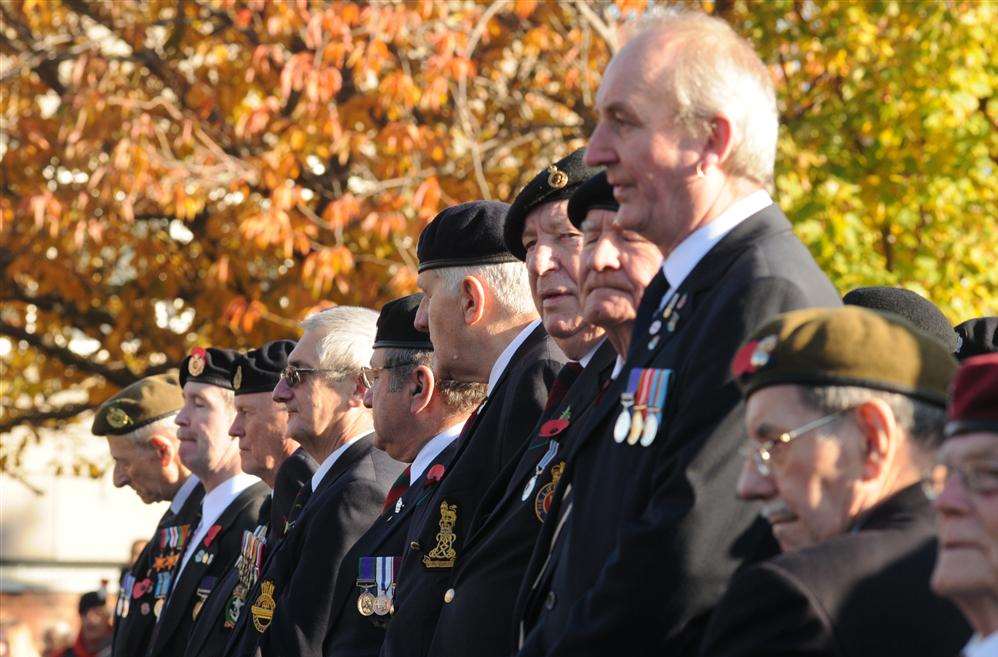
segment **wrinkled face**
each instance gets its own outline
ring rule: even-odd
[[[375,432],[374,446],[388,453],[393,459],[411,462],[412,458],[409,442],[413,438],[410,399],[411,382],[409,376],[399,382],[394,379],[398,371],[382,369],[388,364],[387,349],[374,349],[371,361],[371,367],[376,370],[380,370],[364,398],[364,405],[373,410],[373,420]]]
[[[429,333],[434,347],[433,368],[438,379],[448,379],[461,380],[466,368],[462,366],[462,360],[466,360],[470,357],[463,340],[465,324],[460,291],[441,275],[440,270],[429,270],[418,274],[417,283],[424,295],[420,303],[414,323],[416,328]]]
[[[960,474],[950,475],[940,495],[934,502],[938,514],[939,552],[932,580],[932,588],[942,595],[955,598],[985,596],[993,599],[998,593],[998,492],[978,492],[970,490]],[[948,439],[939,450],[939,460],[962,472],[972,472],[983,481],[998,482],[998,433],[978,432],[959,435]]]
[[[106,436],[111,455],[114,461],[113,476],[113,484],[118,488],[130,486],[142,500],[146,504],[170,499],[169,484],[159,454],[153,446],[144,441],[140,442],[126,436]]]
[[[695,179],[702,143],[687,137],[672,122],[672,102],[662,90],[672,58],[669,54],[668,40],[653,36],[636,37],[614,56],[603,77],[596,99],[598,122],[587,146],[585,161],[592,166],[606,166],[608,180],[620,205],[618,220],[622,227],[638,232],[667,252],[689,233],[695,221],[690,191],[691,181]]]
[[[111,619],[112,619],[109,607],[107,605],[88,608],[81,617],[81,632],[84,638],[88,643],[93,644],[100,642],[108,636],[112,630]]]
[[[284,405],[287,415],[287,435],[307,448],[324,441],[327,437],[338,436],[340,426],[345,416],[350,410],[350,396],[356,384],[355,376],[337,377],[335,373],[316,372],[302,374],[302,380],[292,388],[283,377],[273,391],[273,400]],[[313,331],[306,331],[288,357],[288,364],[294,367],[310,369],[321,369],[318,358],[319,336]]]
[[[569,338],[583,328],[579,298],[578,275],[581,247],[581,234],[570,222],[567,215],[567,200],[540,205],[527,215],[522,236],[522,243],[526,252],[526,264],[534,302],[541,316],[545,329],[554,338]]]
[[[217,471],[238,452],[238,442],[227,434],[235,413],[232,401],[232,392],[211,384],[189,381],[183,387],[184,406],[175,418],[178,429],[177,435],[180,440],[179,455],[182,463],[194,473],[200,477]]]
[[[235,417],[228,433],[238,439],[241,458],[241,467],[244,472],[265,478],[276,471],[289,451],[288,446],[288,414],[284,405],[273,401],[271,391],[238,395],[235,398]]]
[[[840,419],[809,432],[787,444],[777,445],[772,452],[769,476],[760,476],[750,455],[746,460],[738,485],[738,495],[743,499],[765,501],[762,514],[770,523],[775,537],[784,551],[804,548],[846,531],[850,524],[854,497],[863,472],[863,441],[849,414],[843,414]],[[822,414],[802,403],[796,386],[780,385],[767,387],[754,392],[746,402],[746,423],[749,449],[754,449],[764,442],[818,419]]]
[[[613,223],[614,214],[611,210],[595,209],[588,213],[582,225],[584,242],[580,262],[581,295],[585,321],[606,328],[612,328],[633,322],[644,291],[661,266],[662,256],[657,246],[634,231],[621,229]]]

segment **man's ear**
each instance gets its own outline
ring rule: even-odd
[[[349,398],[348,402],[351,407],[356,407],[365,408],[363,401],[367,389],[362,376],[358,374],[354,378],[354,386]]]
[[[174,442],[156,433],[148,440],[148,444],[156,454],[156,458],[162,467],[166,467],[174,460],[174,456],[177,450],[177,447]]]
[[[862,478],[869,480],[880,476],[896,447],[896,421],[892,409],[881,399],[871,399],[861,404],[855,409],[856,417],[856,423],[860,430],[864,442],[865,454]]]
[[[722,168],[729,157],[735,143],[734,127],[728,117],[724,115],[718,115],[713,119],[711,132],[703,149],[701,163],[701,169],[706,172],[712,167]]]
[[[462,311],[466,325],[470,326],[482,321],[485,313],[486,291],[482,283],[476,278],[472,276],[465,276],[461,282],[460,291],[460,302]]]
[[[428,366],[420,365],[412,371],[409,383],[410,397],[410,411],[413,416],[426,409],[430,403],[436,388],[435,381],[432,371]]]

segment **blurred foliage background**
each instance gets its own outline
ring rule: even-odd
[[[622,24],[648,10],[641,0],[540,2],[527,0],[356,3],[307,0],[1,0],[0,5],[0,81],[2,85],[0,256],[1,470],[17,473],[26,446],[39,440],[39,427],[60,427],[133,380],[174,366],[193,345],[254,346],[270,339],[297,335],[297,322],[311,310],[333,304],[377,305],[414,289],[414,243],[426,221],[448,204],[479,198],[509,200],[536,171],[583,144],[593,125],[592,100]],[[996,5],[974,1],[876,2],[703,0],[680,3],[721,16],[757,46],[777,83],[783,122],[774,195],[841,292],[866,284],[903,285],[931,298],[954,322],[997,311],[998,253],[995,171],[998,137]],[[97,475],[101,469],[93,461],[64,459],[58,471]]]

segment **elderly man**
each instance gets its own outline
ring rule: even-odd
[[[575,491],[585,488],[588,494],[572,500],[564,520],[576,526],[565,549],[574,586],[563,591],[551,590],[547,606],[571,605],[566,625],[555,641],[537,647],[550,655],[606,655],[626,639],[634,654],[692,654],[701,636],[702,619],[716,601],[730,575],[745,561],[772,553],[767,529],[729,495],[736,479],[740,416],[737,393],[725,366],[748,333],[777,312],[808,306],[841,304],[837,294],[764,189],[772,178],[777,132],[776,103],[769,72],[749,46],[724,21],[698,13],[674,13],[649,22],[613,57],[601,82],[596,103],[599,120],[587,147],[586,162],[604,166],[621,208],[615,219],[618,229],[635,232],[656,244],[665,257],[661,273],[651,282],[643,298],[627,361],[608,393],[620,403],[610,407],[576,452],[577,474],[592,472],[592,479],[567,481]],[[588,560],[589,536],[613,535],[614,547],[597,572]]]
[[[180,460],[199,478],[205,489],[199,522],[187,532],[177,532],[162,539],[175,551],[163,561],[165,566],[180,560],[171,577],[158,576],[153,584],[157,591],[164,589],[169,592],[163,608],[161,599],[154,608],[157,619],[147,657],[183,655],[192,627],[205,602],[218,582],[233,565],[240,553],[243,531],[254,527],[261,507],[269,490],[259,478],[241,472],[238,443],[227,434],[235,412],[231,382],[236,353],[230,350],[214,348],[195,348],[181,365],[180,382],[185,403],[174,419],[178,427]]]
[[[510,477],[505,469],[521,451],[544,407],[551,384],[564,363],[564,356],[544,330],[533,304],[526,269],[502,242],[502,228],[508,206],[502,203],[479,201],[446,208],[422,231],[418,246],[419,270],[418,283],[425,295],[416,317],[416,328],[429,331],[434,347],[434,374],[442,380],[487,383],[487,399],[466,425],[454,458],[428,496],[425,505],[411,520],[395,598],[395,613],[381,651],[384,656],[427,655],[441,606],[453,600],[454,592],[445,593],[455,564],[463,555],[475,515],[488,513],[481,500],[490,485],[499,486]]]
[[[225,575],[204,604],[192,630],[185,655],[189,657],[214,657],[221,654],[241,613],[246,613],[246,598],[259,576],[265,551],[274,549],[283,532],[292,504],[299,490],[313,475],[318,464],[288,435],[286,409],[271,398],[295,342],[290,340],[278,340],[237,356],[232,380],[236,413],[228,433],[239,440],[242,471],[260,477],[273,491],[261,508],[256,529],[244,531],[240,554],[234,567]]]
[[[310,315],[302,324],[304,332],[288,358],[288,365],[273,393],[273,399],[288,408],[288,432],[320,465],[296,499],[284,537],[269,555],[257,582],[247,598],[247,604],[225,654],[246,655],[290,655],[322,657],[332,626],[332,608],[336,582],[346,552],[379,516],[386,494],[403,467],[373,445],[371,412],[363,404],[366,388],[361,370],[370,362],[378,314],[364,308],[341,306]]]
[[[746,397],[745,429],[750,443],[738,487],[739,498],[764,502],[763,513],[785,554],[743,570],[734,580],[712,617],[702,654],[719,657],[793,655],[863,656],[902,655],[952,657],[970,634],[956,608],[929,590],[929,578],[935,558],[934,517],[921,482],[941,438],[948,385],[957,366],[947,347],[899,317],[848,307],[832,310],[811,309],[785,313],[759,329],[733,359],[732,370]]]
[[[961,654],[967,657],[992,657],[998,653],[998,354],[987,354],[969,358],[963,362],[954,382],[945,433],[946,438],[938,453],[939,465],[932,480],[935,485],[940,547],[938,559],[932,577],[932,588],[955,603],[970,622],[975,634]]]
[[[114,631],[111,652],[117,656],[141,655],[146,652],[156,618],[153,612],[159,600],[166,597],[167,591],[153,586],[158,577],[170,577],[178,564],[175,556],[168,567],[164,562],[180,549],[160,540],[161,536],[190,531],[198,522],[204,489],[179,459],[179,443],[173,418],[183,405],[183,398],[175,373],[144,378],[126,387],[104,402],[97,411],[92,426],[92,434],[106,437],[114,463],[114,483],[115,487],[131,486],[145,503],[170,501],[170,506],[161,519],[154,534],[130,568],[123,574],[114,613]]]
[[[437,474],[448,464],[456,449],[456,440],[468,416],[484,397],[484,384],[443,382],[436,379],[431,369],[433,348],[428,335],[413,326],[421,295],[411,295],[390,302],[381,309],[370,368],[364,369],[368,385],[364,404],[373,410],[376,445],[397,460],[409,464],[386,497],[381,515],[372,526],[351,548],[343,562],[333,595],[331,630],[325,653],[344,657],[377,654],[384,638],[384,629],[391,615],[397,567],[404,549],[408,528],[415,511],[425,503],[427,490],[436,484]]]
[[[463,655],[506,657],[514,651],[512,613],[527,563],[562,470],[573,433],[566,430],[574,423],[581,422],[611,370],[615,355],[611,346],[604,343],[602,329],[583,319],[579,296],[579,264],[582,241],[578,229],[570,223],[566,213],[569,197],[595,171],[583,165],[583,150],[578,150],[538,173],[517,196],[505,217],[504,240],[509,251],[526,262],[531,292],[546,331],[570,361],[560,371],[536,426],[510,477],[504,477],[486,493],[462,555],[456,563],[429,653],[436,656]]]
[[[603,328],[616,361],[601,382],[604,386],[618,372],[628,351],[639,304],[646,287],[659,270],[663,258],[657,246],[633,232],[620,230],[613,221],[619,207],[603,172],[586,181],[573,195],[568,203],[568,216],[573,226],[583,232],[579,282],[584,321]],[[567,540],[554,541],[561,526],[558,520],[562,515],[564,486],[551,491],[549,515],[534,549],[533,558],[522,582],[519,602],[515,616],[517,635],[530,644],[542,645],[563,627],[568,606],[549,606],[544,603],[552,591],[562,592],[572,585],[574,576],[565,569],[568,562],[563,552]],[[595,408],[567,429],[572,441],[569,455],[578,447],[575,437],[589,435],[593,429],[591,417],[603,418],[605,405],[616,405],[616,400],[601,395],[592,401]],[[587,540],[586,557],[594,571],[605,560],[613,544],[609,534],[575,538],[579,541]],[[562,476],[576,464],[570,458],[562,470]],[[573,491],[573,496],[589,494],[587,489]],[[576,475],[586,480],[592,473]],[[535,625],[542,628],[531,634]]]

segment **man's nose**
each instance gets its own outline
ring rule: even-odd
[[[113,485],[117,488],[122,488],[128,485],[129,481],[124,468],[119,464],[116,461],[113,468]]]
[[[289,401],[294,397],[291,388],[283,377],[279,381],[272,394],[272,399],[276,402],[281,403],[285,403]]]
[[[775,495],[776,490],[770,477],[761,475],[755,465],[752,456],[746,456],[737,485],[737,496],[744,500],[765,500],[770,499]]]
[[[591,167],[607,166],[616,162],[617,160],[615,153],[610,144],[609,132],[603,121],[600,121],[591,135],[587,145],[584,160],[585,164]]]
[[[414,320],[414,328],[423,332],[429,332],[428,321],[428,312],[426,308],[425,296],[424,299],[420,301]]]

